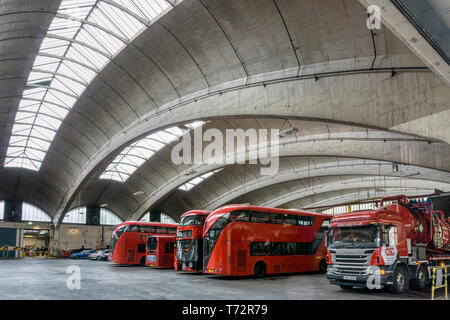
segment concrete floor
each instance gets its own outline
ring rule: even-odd
[[[324,276],[320,274],[305,274],[270,276],[262,279],[244,278],[229,278],[157,269],[135,266],[131,267],[114,265],[109,262],[82,260],[28,258],[20,260],[0,260],[0,300],[11,299],[162,299],[262,299],[317,299],[431,299],[430,291],[423,292],[409,291],[402,295],[393,295],[384,290],[374,291],[358,289],[348,292],[328,283]],[[71,290],[67,288],[66,282],[70,274],[66,273],[67,268],[72,265],[79,266],[81,271],[81,288]],[[439,297],[443,296],[438,292]]]

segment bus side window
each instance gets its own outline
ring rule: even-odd
[[[285,215],[285,217],[284,224],[289,225],[296,225],[296,216],[292,215]]]
[[[284,215],[282,214],[275,213],[271,213],[271,221],[269,221],[273,224],[284,224]]]
[[[295,255],[297,254],[296,249],[296,243],[294,242],[287,242],[289,243],[285,243],[285,254],[288,255]]]
[[[145,244],[138,244],[138,250],[137,248],[138,253],[145,253],[146,251]]]
[[[305,216],[298,216],[297,219],[297,225],[302,226],[312,226],[314,219],[313,217]]]
[[[248,211],[240,210],[238,211],[234,211],[230,213],[230,221],[236,221],[245,222],[249,222],[250,216],[249,218],[249,213]]]
[[[265,256],[270,255],[271,249],[271,243],[269,242],[251,242],[250,247],[250,256]]]
[[[271,245],[270,255],[274,255],[277,256],[285,254],[283,248],[283,244],[280,242],[272,242]]]
[[[175,250],[175,242],[170,242],[170,248],[169,253],[173,254]]]
[[[139,225],[131,225],[129,229],[126,231],[133,232],[140,232],[140,228]]]
[[[262,223],[270,223],[270,214],[266,212],[257,212],[253,211],[251,214],[251,222]]]

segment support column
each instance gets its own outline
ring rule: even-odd
[[[22,201],[8,200],[5,201],[4,210],[4,221],[7,222],[21,222],[22,220]]]
[[[150,221],[153,222],[161,222],[161,211],[158,209],[152,209],[154,210],[150,210]]]
[[[87,206],[86,211],[86,224],[89,225],[100,225],[100,207],[98,206]]]

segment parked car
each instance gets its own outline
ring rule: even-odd
[[[108,248],[107,250],[103,250],[97,257],[97,260],[108,261],[109,253],[110,255],[110,251]]]
[[[70,255],[70,258],[73,259],[88,259],[90,254],[96,252],[93,250],[83,250],[82,252],[78,253],[74,253]]]
[[[95,252],[90,254],[88,259],[95,260],[107,260],[107,257],[109,253],[109,250],[99,250]],[[105,258],[105,253],[106,255],[106,259]]]

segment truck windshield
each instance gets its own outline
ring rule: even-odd
[[[378,247],[379,241],[379,230],[378,226],[371,225],[369,226],[335,227],[330,229],[329,236],[329,241],[328,248],[365,248]]]
[[[181,219],[180,226],[184,226],[197,225],[202,226],[206,218],[206,215],[189,215]]]

